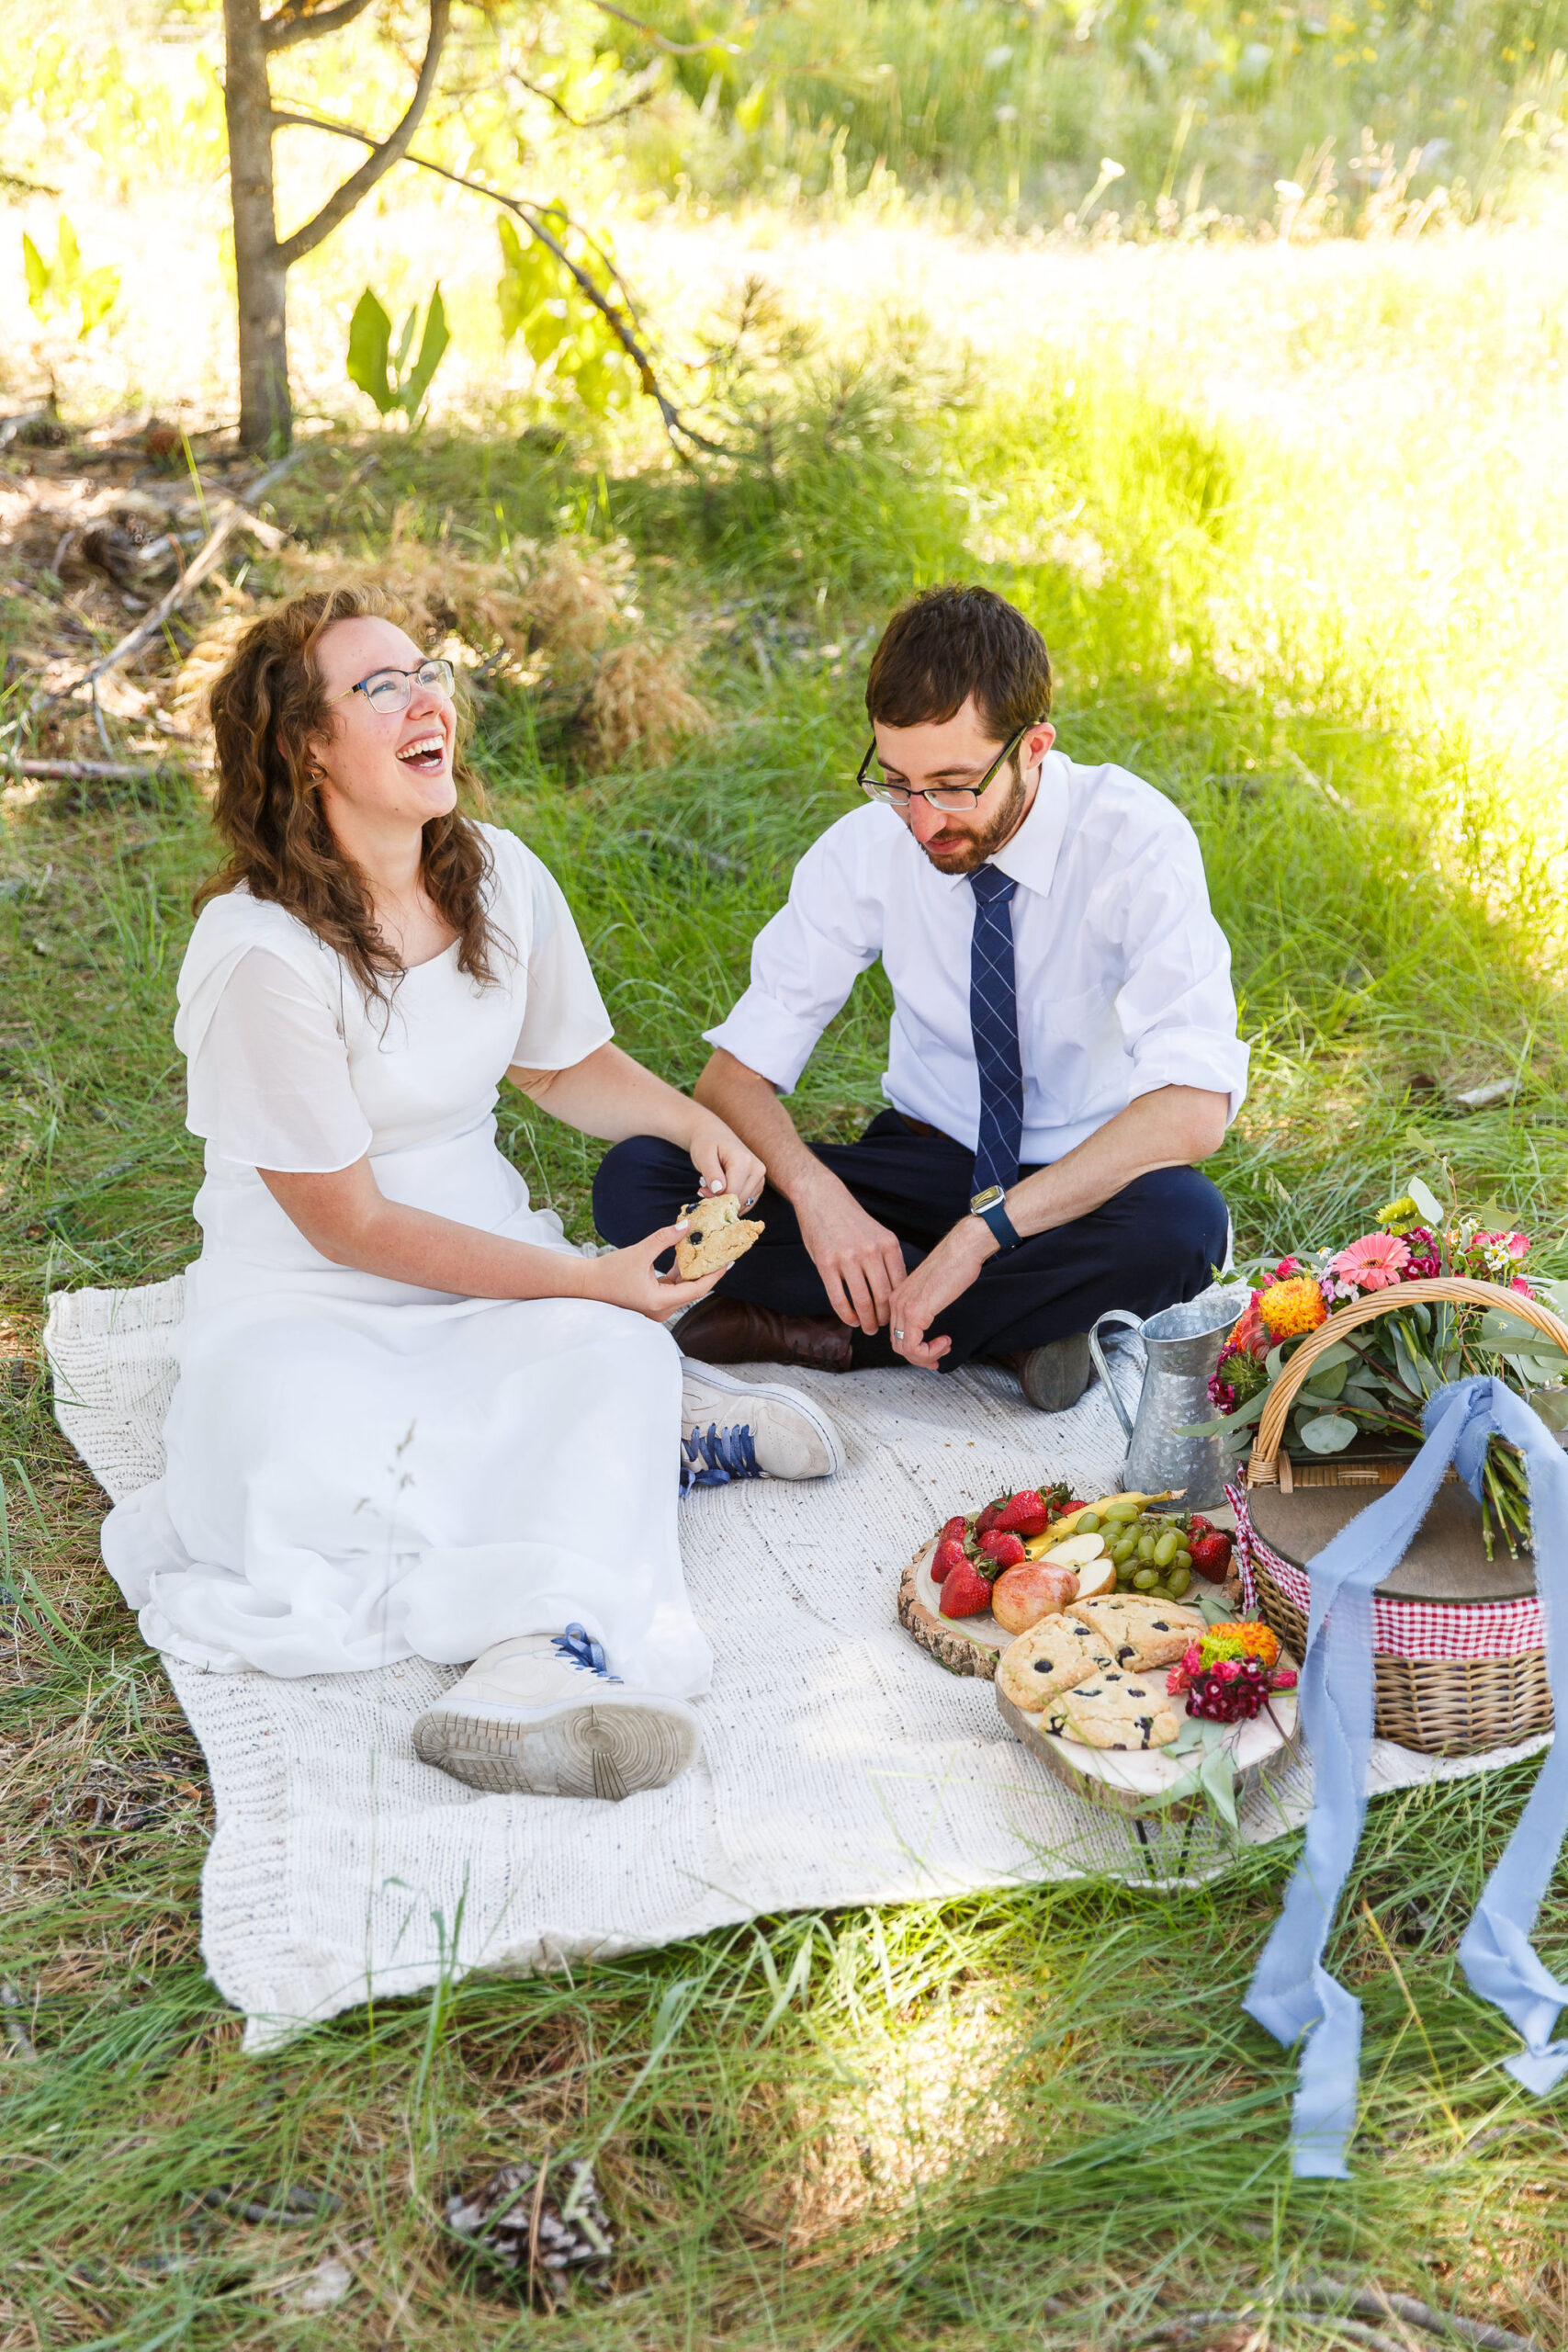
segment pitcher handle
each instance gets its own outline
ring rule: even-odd
[[[1106,1357],[1100,1346],[1098,1334],[1102,1325],[1116,1322],[1142,1333],[1143,1318],[1127,1310],[1109,1310],[1097,1318],[1088,1336],[1090,1354],[1109,1398],[1130,1444],[1134,1435],[1134,1424],[1122,1404],[1111,1376]]]

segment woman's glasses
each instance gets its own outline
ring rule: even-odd
[[[931,808],[941,812],[956,812],[973,809],[1032,725],[1040,722],[1027,722],[1016,731],[975,786],[919,788],[887,782],[883,776],[870,773],[877,755],[874,739],[862,761],[856,780],[861,788],[872,798],[887,804],[901,811],[907,811],[912,797],[924,797]]]
[[[451,695],[455,684],[455,667],[447,659],[432,657],[410,671],[388,668],[376,671],[330,700],[334,702],[353,694],[362,694],[373,709],[383,716],[398,713],[409,707],[415,682],[425,690]]]

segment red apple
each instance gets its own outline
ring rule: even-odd
[[[1026,1561],[998,1577],[991,1589],[991,1611],[1003,1629],[1013,1635],[1025,1632],[1045,1617],[1065,1607],[1078,1596],[1078,1576],[1071,1569],[1038,1561]]]

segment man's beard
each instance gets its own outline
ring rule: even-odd
[[[923,852],[937,871],[950,875],[966,875],[977,870],[1014,834],[1025,813],[1026,789],[1021,763],[1014,765],[1010,791],[1003,804],[980,833],[965,837],[962,845],[935,854],[928,844]]]

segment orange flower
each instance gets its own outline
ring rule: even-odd
[[[1274,1341],[1306,1334],[1326,1320],[1327,1311],[1317,1280],[1308,1274],[1270,1285],[1258,1295],[1258,1309],[1264,1324]]]

